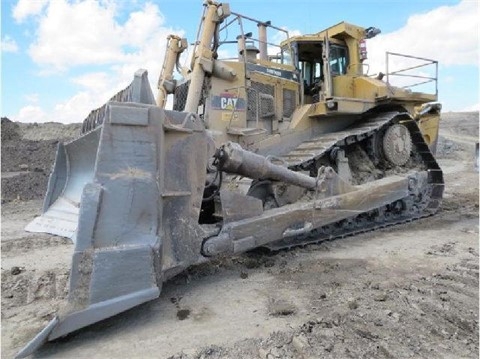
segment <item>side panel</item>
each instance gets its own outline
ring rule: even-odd
[[[437,146],[440,121],[440,114],[428,114],[421,117],[418,121],[418,125],[421,131],[425,141],[429,147],[431,152],[435,155]]]

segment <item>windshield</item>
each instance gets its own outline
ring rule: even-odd
[[[293,65],[293,61],[291,53],[291,48],[288,46],[284,46],[281,51],[282,57],[282,64],[291,65]]]

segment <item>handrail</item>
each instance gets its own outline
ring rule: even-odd
[[[232,15],[234,15],[238,16],[256,23],[265,23],[261,21],[244,15],[235,12],[231,12]],[[288,32],[287,30],[277,27],[273,25],[269,24],[268,27],[270,27],[279,31],[285,32],[287,36],[287,38],[289,37]]]
[[[257,19],[237,13],[232,11],[231,13],[232,17],[225,23],[219,28],[218,33],[225,33],[225,39],[217,41],[219,46],[237,43],[237,41],[235,40],[228,39],[228,29],[236,23],[239,27],[240,33],[236,33],[231,35],[238,35],[244,38],[251,43],[258,43],[263,42],[259,38],[252,36],[251,33],[247,33],[245,27],[247,23],[252,22],[257,25],[264,25],[270,28],[284,33],[287,39],[289,38],[289,32],[286,30],[279,27],[273,25],[269,22],[261,21]],[[267,45],[278,48],[280,53],[281,48],[279,44],[268,41],[263,41]],[[245,51],[242,55],[244,61],[246,62],[246,56]]]
[[[390,52],[386,52],[386,80],[387,84],[390,84],[390,76],[396,76],[409,78],[416,79],[423,79],[427,81],[416,82],[402,87],[403,88],[408,88],[417,86],[433,82],[435,83],[435,95],[438,96],[438,61],[421,57]],[[390,56],[394,56],[412,59],[425,62],[423,63],[405,68],[398,70],[390,72],[389,70]],[[405,72],[415,69],[424,68],[424,67],[435,66],[435,76],[432,77],[428,76],[418,75]]]

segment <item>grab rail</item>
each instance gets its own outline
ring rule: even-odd
[[[435,95],[438,95],[438,61],[430,59],[414,56],[390,52],[386,52],[386,82],[390,84],[390,76],[396,76],[414,79],[419,79],[418,81],[408,85],[402,87],[404,88],[408,88],[425,84],[433,82],[435,83]],[[389,69],[390,56],[394,56],[412,59],[420,61],[424,62],[413,66],[398,70],[390,72]],[[435,76],[428,76],[420,75],[416,74],[406,73],[405,72],[415,69],[424,68],[431,66],[435,66]]]

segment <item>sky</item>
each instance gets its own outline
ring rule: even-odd
[[[103,105],[108,99],[131,82],[135,71],[140,68],[148,69],[151,88],[155,90],[165,51],[166,37],[172,33],[187,38],[190,43],[194,42],[203,8],[200,0],[1,0],[1,92],[0,115],[20,122],[81,122],[91,110]],[[343,20],[364,27],[374,26],[382,30],[381,34],[367,41],[369,73],[385,72],[385,51],[400,53],[438,60],[438,83],[439,99],[445,111],[466,111],[479,110],[479,8],[477,0],[361,0],[298,0],[231,0],[230,10],[285,28],[292,34],[316,33]],[[268,34],[271,41],[279,36],[271,28]]]

